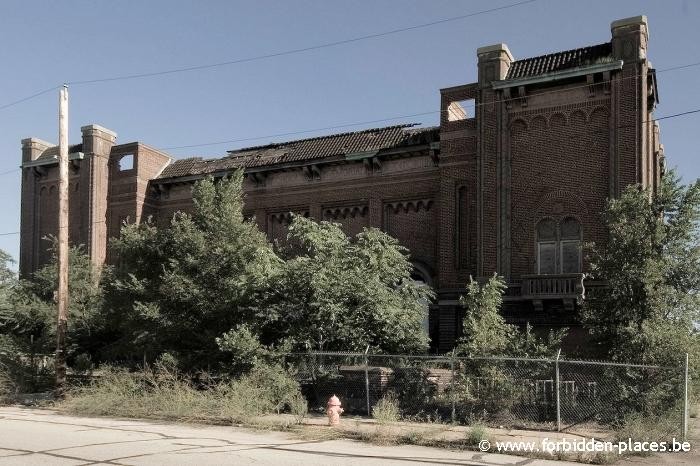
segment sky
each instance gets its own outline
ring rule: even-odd
[[[408,122],[437,125],[438,113],[394,118],[439,110],[439,89],[476,81],[476,48],[506,42],[516,59],[610,41],[610,24],[612,20],[646,14],[650,27],[649,58],[657,69],[700,62],[700,3],[692,0],[628,1],[535,0],[513,7],[425,27],[337,45],[212,68],[147,77],[70,86],[70,143],[80,143],[80,126],[95,123],[117,132],[119,144],[137,140],[165,150],[176,158],[192,156],[216,157],[234,148]],[[0,77],[0,247],[18,259],[20,199],[21,138],[32,137],[57,142],[58,90],[53,90],[7,108],[1,107],[66,82],[91,80],[232,61],[336,42],[442,20],[515,3],[519,0],[353,0],[147,1],[107,0],[57,1],[3,0],[0,6],[0,58],[4,70]],[[699,178],[700,113],[661,121],[661,135],[669,165],[676,167],[686,182]],[[658,74],[660,102],[655,114],[659,117],[700,108],[700,65]],[[287,136],[273,135],[377,120],[384,121]],[[261,137],[253,140],[175,149],[168,148]]]

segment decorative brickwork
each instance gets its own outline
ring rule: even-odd
[[[93,124],[82,128],[82,143],[71,147],[70,241],[84,246],[96,264],[113,261],[106,246],[125,221],[140,222],[151,216],[160,225],[167,225],[175,212],[191,210],[191,185],[203,176],[223,176],[238,168],[245,169],[246,217],[253,218],[272,241],[285,242],[291,212],[338,223],[352,236],[371,226],[384,229],[406,246],[416,267],[415,276],[436,288],[438,298],[430,311],[430,332],[435,350],[448,351],[460,334],[463,311],[457,303],[468,277],[483,278],[498,272],[510,281],[503,312],[510,321],[551,326],[576,324],[575,299],[582,297],[580,274],[538,275],[538,260],[546,253],[549,261],[568,259],[566,270],[579,264],[571,243],[555,242],[542,246],[536,238],[536,225],[544,218],[558,226],[566,218],[580,226],[582,241],[605,242],[607,238],[599,217],[607,199],[631,184],[656,187],[664,166],[663,148],[652,112],[657,102],[655,75],[646,58],[648,32],[645,16],[613,22],[611,42],[517,61],[502,43],[477,49],[478,81],[440,90],[440,127],[430,128],[400,125],[236,150],[219,159],[190,158],[173,161],[168,155],[138,142],[116,145],[115,133]],[[26,277],[50,260],[46,237],[56,233],[57,148],[39,139],[22,140],[21,274]],[[553,284],[577,284],[562,291]]]

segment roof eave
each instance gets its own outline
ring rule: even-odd
[[[622,69],[623,64],[623,60],[618,60],[612,62],[573,68],[551,73],[548,73],[536,76],[499,81],[494,81],[492,84],[493,89],[500,89],[523,86],[534,84],[553,82],[579,76],[602,72]]]
[[[345,153],[333,156],[274,164],[249,167],[244,167],[245,173],[256,173],[296,168],[301,168],[306,166],[359,161],[365,158],[373,156],[382,155],[390,156],[404,153],[425,151],[430,149],[439,150],[439,144],[432,143],[393,148],[389,148],[381,150],[350,154],[352,158],[348,158]],[[217,177],[225,176],[242,167],[232,167],[230,168],[217,170],[209,173],[193,174],[189,174],[164,178],[154,178],[152,182],[162,184],[179,183],[193,181],[204,178],[208,176]]]
[[[54,155],[49,157],[36,159],[36,160],[24,162],[21,166],[21,168],[27,168],[48,165],[58,165],[58,156]],[[69,154],[69,160],[83,160],[86,155],[82,152],[74,152]]]

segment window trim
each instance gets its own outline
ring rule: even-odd
[[[576,217],[572,215],[565,215],[557,219],[549,216],[541,218],[536,222],[534,231],[535,235],[535,251],[536,255],[535,260],[535,270],[538,275],[554,275],[568,273],[582,273],[583,267],[582,247],[583,241],[583,229],[582,222]],[[578,272],[564,272],[564,248],[566,244],[577,243],[578,255]],[[541,259],[542,246],[547,245],[554,246],[554,273],[542,273],[543,263]],[[569,237],[563,240],[561,229],[564,222],[571,219],[578,223],[579,231],[578,238]],[[542,222],[553,221],[555,229],[554,239],[540,240],[539,228]]]
[[[542,265],[541,256],[542,246],[547,246],[549,245],[554,246],[554,274],[558,273],[557,272],[558,254],[557,241],[555,240],[553,241],[550,240],[546,241],[537,241],[537,274],[545,275],[549,275],[551,274],[546,274],[542,272]]]
[[[558,263],[559,267],[559,273],[581,273],[582,269],[582,254],[581,239],[565,239],[559,241],[559,259]],[[576,243],[577,246],[578,272],[564,272],[564,244]]]

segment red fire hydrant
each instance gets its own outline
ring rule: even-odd
[[[329,426],[334,426],[339,425],[340,421],[340,416],[344,411],[341,406],[341,403],[339,399],[336,395],[331,396],[327,403],[327,414],[329,421]]]

